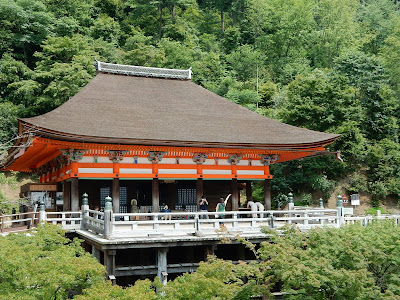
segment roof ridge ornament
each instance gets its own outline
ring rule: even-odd
[[[94,65],[97,72],[117,74],[128,75],[132,76],[155,77],[162,78],[181,79],[191,80],[192,69],[190,68],[186,70],[180,69],[172,69],[162,68],[148,67],[128,65],[116,64],[101,62],[95,59]]]

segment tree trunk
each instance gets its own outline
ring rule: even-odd
[[[224,12],[222,7],[221,10],[221,32],[224,33]]]

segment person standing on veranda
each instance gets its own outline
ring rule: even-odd
[[[200,202],[199,201],[200,208],[200,212],[208,212],[207,205],[208,207],[208,201],[207,201],[205,196],[202,196]],[[207,215],[200,215],[201,219],[209,219],[209,216]]]
[[[229,194],[224,201],[223,197],[220,198],[220,202],[217,204],[216,208],[216,212],[225,212],[226,205],[229,198],[230,198],[231,194]],[[221,219],[225,218],[225,215],[223,214],[218,215],[216,216]]]

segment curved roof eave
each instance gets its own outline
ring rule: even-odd
[[[127,145],[168,146],[191,147],[199,147],[228,148],[259,149],[266,149],[295,150],[322,147],[324,147],[332,143],[341,136],[339,135],[332,135],[332,137],[328,139],[312,143],[280,144],[256,143],[224,143],[201,141],[168,140],[135,139],[127,138],[103,137],[69,134],[36,127],[36,126],[20,119],[21,123],[30,127],[35,126],[36,128],[35,135],[52,139],[71,142],[92,143],[115,144]]]

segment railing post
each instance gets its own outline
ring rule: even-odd
[[[161,217],[157,214],[153,216],[153,221],[154,221],[153,225],[153,229],[156,230],[160,229],[159,228],[159,220],[164,220],[162,219],[166,220],[167,218],[167,214],[165,214],[164,219],[161,215]]]
[[[304,225],[308,225],[309,224],[308,220],[309,222],[308,217],[308,213],[306,210],[303,215],[304,219]]]
[[[270,228],[273,229],[274,227],[274,218],[272,213],[270,216]]]
[[[289,208],[291,203],[292,205],[290,206],[294,206],[293,193],[289,192],[288,197]]]
[[[88,194],[86,193],[85,192],[82,196],[82,214],[81,219],[82,217],[81,224],[81,230],[84,230],[85,228],[85,216],[88,216],[89,214],[88,210],[89,210],[88,198]]]
[[[106,203],[105,201],[104,220],[104,237],[109,240],[112,234],[112,220],[113,216],[112,209],[112,198],[109,196],[108,195],[105,199]]]
[[[342,197],[343,196],[339,195],[337,197],[337,209],[338,223],[338,227],[339,227],[344,223],[343,208],[343,204]]]
[[[236,211],[233,215],[233,219],[234,219],[233,223],[233,227],[236,228],[238,227],[238,220],[237,222],[238,216]]]
[[[34,227],[35,225],[35,218],[36,214],[34,211],[31,216],[32,216],[31,220],[30,223],[31,221],[29,228],[28,226],[28,230],[30,227]]]
[[[293,194],[290,192],[289,191],[288,198],[289,202],[288,203],[288,210],[293,210],[294,208]],[[290,213],[288,214],[289,218],[290,218],[294,215]],[[292,220],[288,220],[288,223],[291,224],[292,222]]]
[[[39,205],[40,209],[39,214],[39,223],[43,221],[44,221],[45,223],[46,219],[45,204],[43,200],[44,199],[40,200],[39,201]]]
[[[195,223],[196,231],[199,231],[199,217],[196,213],[195,218]]]

